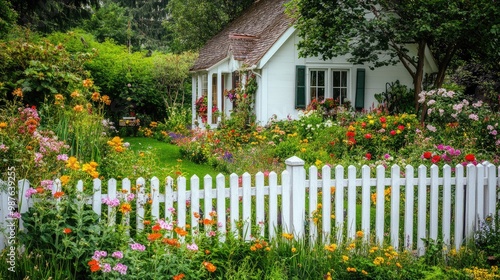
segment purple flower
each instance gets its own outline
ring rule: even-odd
[[[135,194],[131,193],[126,196],[126,201],[131,201],[135,198]]]
[[[113,268],[113,270],[118,272],[123,275],[125,275],[127,271],[127,267],[128,268],[126,265],[119,263],[117,263]]]
[[[103,198],[102,200],[102,204],[103,203],[111,207],[115,207],[119,206],[120,203],[118,199],[117,198],[111,199],[107,198]]]
[[[134,244],[130,244],[130,248],[133,250],[139,251],[143,251],[145,250],[145,246],[141,244],[137,243],[132,243]]]
[[[25,197],[30,198],[33,194],[37,193],[36,189],[30,187],[25,193]]]
[[[94,253],[93,257],[92,258],[96,260],[100,260],[100,258],[105,257],[107,256],[107,252],[105,251],[100,251],[96,250]]]
[[[68,159],[68,155],[66,154],[61,154],[57,155],[57,160],[62,161],[67,161]]]
[[[497,135],[497,130],[493,130],[488,133],[492,135]]]
[[[102,268],[102,272],[107,273],[107,272],[111,272],[111,268],[110,264],[106,263],[104,264],[103,264]]]
[[[194,251],[198,251],[198,247],[194,242],[191,244],[189,244],[186,246],[188,250]]]
[[[120,251],[116,251],[112,253],[112,257],[119,259],[123,258],[123,253]]]
[[[42,181],[41,182],[41,186],[45,188],[47,190],[52,190],[53,185],[53,181],[51,180],[44,180]]]
[[[18,212],[10,212],[8,216],[13,219],[19,219],[21,218],[21,214]]]

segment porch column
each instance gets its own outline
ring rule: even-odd
[[[213,72],[208,72],[207,79],[207,108],[207,124],[211,124],[212,122],[212,105],[213,107],[212,100],[212,94],[213,96],[212,87],[212,80]]]

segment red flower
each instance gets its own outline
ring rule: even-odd
[[[346,134],[347,137],[354,137],[355,136],[355,132],[351,131],[348,131]]]
[[[64,234],[69,234],[73,231],[69,228],[64,228],[63,231]]]
[[[404,130],[405,126],[403,125],[399,125],[398,128],[400,130]]]
[[[428,159],[430,159],[432,157],[432,153],[428,151],[423,153],[423,158]]]
[[[438,155],[434,155],[436,156],[433,156],[431,161],[433,162],[431,163],[436,163],[440,161],[441,159],[442,158]]]
[[[365,128],[366,126],[366,122],[362,122],[362,125],[361,123],[362,128]]]
[[[364,137],[367,139],[371,139],[372,137],[372,135],[368,133],[367,134],[366,133]]]
[[[391,129],[390,133],[392,136],[396,135],[396,131],[392,130]]]
[[[372,156],[370,153],[366,153],[365,157],[367,160],[371,160]]]
[[[475,157],[474,154],[468,154],[465,156],[465,160],[469,162],[471,162],[475,161]]]
[[[161,226],[158,224],[157,224],[152,227],[152,231],[157,231],[161,230]]]
[[[380,117],[380,119],[379,119],[381,123],[385,123],[386,122],[386,118],[384,117]]]

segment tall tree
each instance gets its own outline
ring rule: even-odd
[[[84,27],[86,31],[94,35],[98,41],[102,42],[106,39],[113,39],[117,44],[126,45],[128,42],[128,37],[132,35],[128,29],[128,24],[132,19],[127,8],[121,6],[117,3],[108,0],[103,2],[102,7],[92,15],[91,19],[84,22]]]
[[[11,3],[7,0],[0,0],[0,38],[2,38],[15,23],[16,22],[17,14],[15,10],[12,7]]]
[[[33,0],[29,1],[21,0],[10,0],[14,9],[19,15],[18,20],[18,24],[29,27],[35,30],[47,33],[55,31],[65,31],[80,24],[83,19],[90,18],[93,10],[99,8],[99,0]]]
[[[447,70],[456,54],[461,51],[478,52],[483,45],[493,43],[492,48],[498,50],[498,38],[494,43],[491,39],[493,27],[498,26],[500,9],[495,0],[424,0],[418,1],[400,0],[292,0],[287,8],[290,14],[297,18],[296,27],[303,40],[298,44],[301,56],[319,56],[326,59],[349,53],[353,55],[348,61],[358,64],[366,63],[374,67],[389,65],[401,62],[413,78],[415,93],[415,105],[422,87],[425,49],[429,47],[433,51],[438,64],[439,70],[433,81],[434,86],[438,87],[442,85]],[[410,44],[417,45],[417,55],[413,56],[408,49]]]
[[[197,50],[209,39],[215,35],[231,21],[237,17],[241,12],[252,4],[254,0],[170,0],[168,5],[169,19],[165,22],[165,26],[171,33],[171,49],[176,52],[180,52],[188,50]]]

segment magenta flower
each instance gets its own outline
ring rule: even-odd
[[[116,251],[112,253],[112,257],[119,259],[123,258],[123,253],[120,251]]]
[[[30,198],[33,194],[37,193],[36,189],[30,187],[25,193],[25,197]]]
[[[119,263],[117,263],[113,268],[113,270],[118,272],[123,275],[126,275],[128,267],[126,265]]]
[[[133,250],[139,251],[143,251],[145,250],[145,246],[141,244],[137,243],[132,243],[134,244],[130,244],[130,248]]]
[[[198,249],[199,249],[197,245],[193,242],[192,244],[189,244],[185,247],[189,250],[194,251],[198,251]]]

